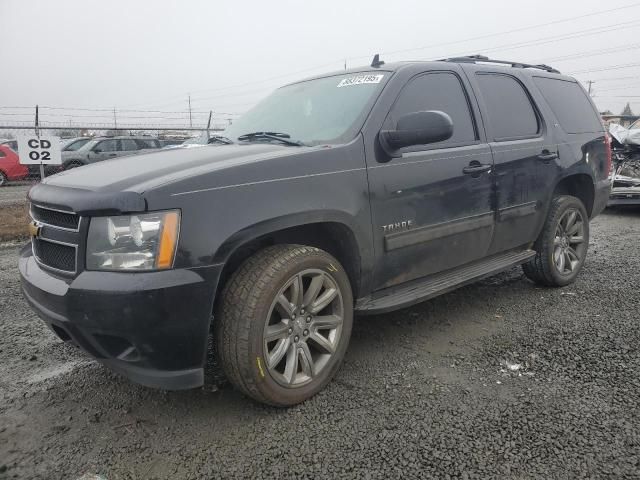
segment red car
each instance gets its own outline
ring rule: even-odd
[[[5,145],[0,145],[0,186],[6,185],[8,181],[12,181],[25,179],[29,173],[27,166],[20,164],[18,154],[13,151],[12,149]]]

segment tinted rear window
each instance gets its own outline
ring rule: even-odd
[[[478,74],[478,82],[482,96],[485,101],[494,141],[524,138],[529,138],[537,135],[540,129],[537,115],[527,93],[518,80],[511,76],[499,74]]]
[[[600,119],[583,89],[578,83],[564,80],[541,77],[534,77],[534,81],[557,118],[563,130],[568,133],[602,132],[603,128]]]

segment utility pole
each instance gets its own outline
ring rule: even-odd
[[[114,125],[114,129],[117,129],[117,121],[116,110],[114,106],[113,111]]]
[[[590,80],[588,82],[587,80],[588,86],[588,93],[590,97],[592,94],[592,84],[596,82]]]
[[[347,62],[345,58],[344,63],[344,70],[348,69],[347,68]]]
[[[39,126],[39,107],[40,106],[36,105],[35,114],[35,133],[38,138],[39,138],[40,133]],[[45,171],[44,166],[41,159],[40,163],[39,168],[40,171],[41,181],[44,180],[45,176]]]
[[[193,127],[192,120],[191,100],[190,94],[188,97],[189,116],[190,127],[192,128]]]
[[[212,115],[213,113],[211,109],[210,111],[206,129],[207,139],[207,141],[210,137],[210,131],[212,119]]]

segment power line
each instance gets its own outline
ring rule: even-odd
[[[628,85],[613,87],[612,88],[600,89],[597,91],[602,92],[606,92],[611,91],[622,90],[632,88],[640,88],[640,84],[634,84],[632,85]]]
[[[611,9],[603,10],[557,20],[515,29],[499,32],[492,33],[474,37],[469,37],[465,39],[458,40],[425,46],[386,52],[382,52],[382,55],[391,55],[430,48],[434,48],[468,42],[469,41],[483,39],[498,36],[506,35],[548,26],[594,16],[630,8],[634,8],[640,6],[640,2],[631,4]],[[362,58],[365,57],[352,57],[347,60]]]
[[[113,108],[89,108],[67,107],[40,106],[39,109],[59,110],[82,111],[107,112],[112,112]],[[171,113],[180,114],[187,114],[188,110],[182,111],[171,111],[147,110],[115,109],[119,112],[142,113],[152,113],[173,114]],[[13,109],[26,109],[33,110],[34,106],[5,106],[0,108]],[[208,114],[208,111],[192,111],[193,114]]]
[[[572,72],[571,73],[572,75],[584,73],[587,73],[603,71],[618,70],[620,69],[631,68],[640,66],[640,63],[635,63],[631,64],[615,65],[602,68],[594,69],[590,69]]]
[[[534,46],[551,43],[559,41],[606,33],[634,27],[640,24],[640,20],[637,19],[632,21],[607,25],[573,32],[549,37],[543,37],[543,39],[530,40],[517,43],[511,43],[484,49],[475,49],[475,51],[479,51],[485,54],[489,52],[516,49],[530,46]],[[468,54],[468,51],[448,55],[454,57]]]
[[[472,41],[515,33],[577,20],[640,6],[640,2],[635,3],[609,9],[601,10],[580,15],[534,25],[472,37],[468,37],[463,39],[424,46],[392,51],[382,51],[382,55],[392,55],[431,48],[437,48],[445,46],[449,46]],[[356,56],[349,57],[319,65],[288,73],[270,77],[259,80],[209,89],[205,89],[192,91],[191,93],[214,92],[246,86],[259,84],[315,70],[333,65],[342,65],[344,61],[350,61],[370,57],[371,53],[366,55]]]
[[[611,24],[577,31],[548,37],[544,37],[540,39],[525,41],[517,43],[510,43],[488,48],[479,48],[474,50],[484,53],[495,51],[515,49],[531,46],[535,46],[549,43],[605,33],[616,30],[631,28],[640,25],[640,20],[633,20],[627,22]],[[586,53],[584,54],[576,54],[564,58],[581,58],[593,55],[595,53]],[[223,94],[222,97],[233,98],[245,94]],[[449,55],[449,57],[453,57],[467,54],[468,51]],[[199,101],[209,99],[215,97],[203,97],[196,100]],[[634,47],[640,49],[640,44]],[[460,42],[451,42],[455,44]],[[231,86],[226,88],[233,88]]]
[[[426,46],[387,52],[383,53],[387,55],[457,44],[476,40],[525,31],[607,13],[640,6],[640,2],[628,5],[589,13],[535,25],[448,42]],[[484,52],[513,49],[519,48],[603,33],[624,28],[629,28],[638,24],[638,19],[626,22],[586,29],[536,40],[505,44],[485,49],[475,49]],[[214,89],[199,90],[200,92],[209,91],[222,91],[249,85],[259,84],[332,65],[337,62],[333,62],[288,73],[270,77],[255,81],[242,83]],[[602,50],[582,53],[560,57],[556,57],[556,60],[585,57],[609,52],[614,49],[604,49]],[[121,109],[116,112],[175,114],[189,113],[180,111],[145,110]],[[75,111],[99,111],[112,112],[114,109],[100,109],[53,107],[45,107],[40,108]],[[200,102],[213,98],[223,97],[230,98],[246,95],[249,93],[239,94],[228,93],[215,96],[196,98],[192,100]],[[575,74],[586,73],[621,68],[628,68],[637,64],[631,64],[617,67],[573,72]],[[235,112],[220,112],[216,110],[216,115],[225,115],[232,116],[239,114]],[[253,105],[255,101],[250,103],[236,104],[235,106]],[[198,112],[193,111],[192,114],[209,114],[205,111]],[[639,48],[640,45],[626,47],[627,49]],[[26,108],[30,109],[34,107],[3,107],[8,108]],[[351,57],[346,60],[352,60],[361,57]],[[174,119],[166,117],[161,117],[165,119]]]
[[[592,51],[556,57],[548,58],[542,61],[547,62],[553,62],[583,58],[605,54],[610,53],[615,53],[625,51],[632,50],[640,48],[640,44],[636,44],[632,45],[627,45]]]
[[[594,81],[600,83],[598,82],[615,81],[633,79],[637,80],[639,76],[634,76],[615,77],[603,78],[598,78],[594,79]]]

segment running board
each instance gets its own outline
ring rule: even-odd
[[[490,276],[525,262],[537,254],[532,250],[519,250],[495,255],[470,264],[409,282],[405,284],[384,289],[370,296],[357,300],[355,310],[360,313],[373,314],[385,313],[389,311],[410,306],[450,291],[485,277]]]

